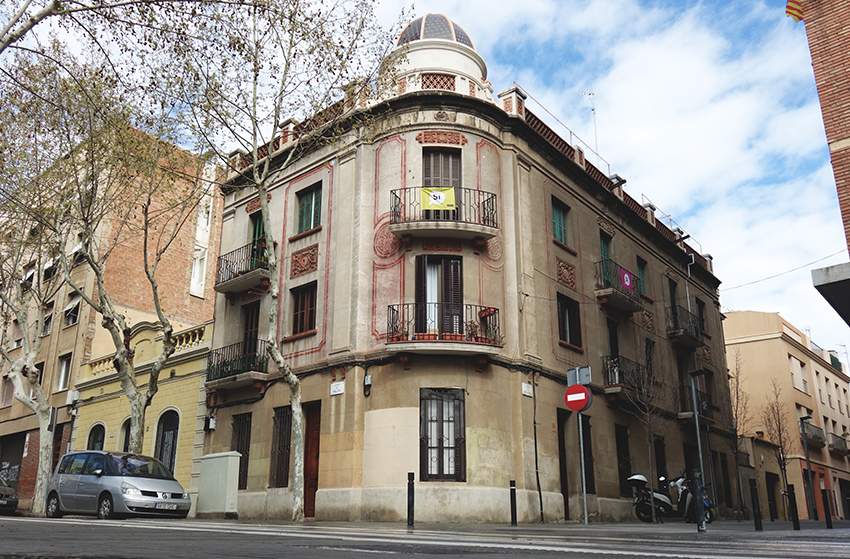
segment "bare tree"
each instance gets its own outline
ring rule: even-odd
[[[4,91],[23,119],[34,110],[51,113],[49,134],[38,143],[49,142],[60,147],[62,155],[45,168],[33,168],[33,175],[21,178],[39,186],[42,196],[49,201],[49,211],[33,214],[41,226],[58,239],[58,258],[64,281],[101,316],[101,325],[109,332],[116,351],[113,363],[124,392],[131,404],[130,450],[141,453],[146,409],[158,390],[158,375],[175,349],[172,328],[157,280],[157,271],[186,223],[194,216],[195,207],[208,186],[201,179],[204,161],[158,138],[168,137],[171,121],[169,113],[139,115],[107,73],[95,66],[79,65],[56,46],[48,56],[16,56],[16,64],[4,67]],[[150,300],[163,338],[162,353],[155,358],[146,387],[137,385],[130,339],[130,323],[114,299],[115,289],[124,289],[109,271],[116,263],[115,250],[131,245],[140,245],[128,258],[126,249],[121,256],[123,269],[148,280]],[[86,265],[94,277],[94,290],[78,283],[71,271],[77,265]],[[28,207],[23,195],[27,190],[10,184],[4,194],[22,208]],[[156,136],[132,126],[133,121],[143,123]]]
[[[737,496],[740,510],[744,512],[746,505],[743,497],[742,482],[740,470],[741,458],[745,451],[745,439],[750,430],[752,420],[749,408],[749,395],[742,386],[746,378],[740,349],[736,347],[734,351],[734,367],[728,371],[728,382],[730,414],[732,421],[732,436],[724,439],[734,460],[736,466]]]
[[[789,431],[789,415],[786,405],[780,400],[781,388],[775,378],[772,382],[772,390],[766,403],[759,407],[759,414],[766,437],[773,444],[772,455],[782,474],[784,488],[787,492],[787,467],[791,460],[789,456],[790,447],[795,435]]]
[[[0,351],[3,360],[9,367],[8,380],[12,383],[15,397],[36,415],[39,428],[39,449],[35,491],[33,499],[33,512],[42,512],[45,488],[50,475],[53,440],[50,423],[51,408],[42,385],[43,365],[39,368],[36,362],[42,349],[42,340],[49,328],[51,316],[47,313],[48,305],[53,299],[61,283],[55,274],[44,273],[51,269],[58,239],[25,212],[17,211],[11,204],[6,207],[0,222],[0,313],[3,323]],[[29,192],[28,200],[38,208],[37,192]]]
[[[203,93],[185,89],[179,102],[193,112],[199,124],[195,131],[207,141],[231,176],[226,188],[254,189],[257,193],[263,222],[270,278],[279,278],[280,249],[270,220],[269,191],[290,172],[290,167],[305,155],[329,145],[344,137],[366,134],[372,121],[362,103],[368,98],[381,97],[381,92],[393,82],[393,62],[387,59],[394,33],[377,27],[373,0],[336,0],[330,3],[310,0],[282,0],[276,4],[252,7],[244,16],[202,38],[205,43],[234,42],[241,48],[220,67],[187,61],[191,76],[188,82],[206,84]],[[270,287],[271,301],[266,349],[289,387],[292,412],[293,466],[293,520],[303,520],[304,481],[303,477],[304,433],[300,382],[283,356],[275,337],[279,325],[280,285],[273,280]],[[234,147],[239,153],[234,158],[228,154]]]

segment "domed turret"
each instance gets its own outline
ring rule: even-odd
[[[429,13],[410,22],[401,32],[396,42],[396,49],[404,49],[404,59],[399,70],[399,93],[421,90],[444,90],[470,96],[493,102],[491,85],[486,79],[487,74],[486,65],[475,49],[473,42],[463,28],[442,14],[433,14]]]
[[[396,43],[396,47],[410,42],[425,39],[441,39],[453,41],[465,45],[474,50],[475,48],[467,33],[460,26],[441,14],[427,14],[410,22],[400,34]]]

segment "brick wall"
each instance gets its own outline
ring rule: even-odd
[[[215,293],[213,289],[215,278],[214,272],[220,241],[223,201],[220,196],[213,196],[209,245],[207,253],[205,291],[204,297],[196,297],[189,294],[190,289],[197,220],[196,209],[180,230],[157,269],[156,277],[163,309],[172,320],[193,325],[212,319],[214,310]],[[149,313],[155,313],[150,285],[145,275],[143,258],[144,240],[141,234],[135,232],[122,235],[122,239],[109,259],[105,277],[105,287],[116,304]],[[153,254],[153,249],[149,247],[149,253]]]
[[[850,248],[850,32],[850,0],[803,0],[803,12],[823,119],[831,156],[847,243]]]

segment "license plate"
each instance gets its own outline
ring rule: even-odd
[[[5,505],[9,503],[5,500],[0,500],[0,505]]]
[[[171,510],[176,510],[177,506],[176,504],[164,503],[156,503],[154,507],[158,509]]]

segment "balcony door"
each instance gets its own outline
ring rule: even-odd
[[[258,348],[259,317],[260,313],[260,301],[255,301],[243,306],[244,331],[243,336],[243,356],[252,356],[256,355]]]
[[[460,151],[453,150],[424,149],[423,154],[423,187],[429,188],[440,187],[450,187],[455,189],[456,210],[423,210],[422,218],[426,220],[445,221],[457,221],[460,217],[461,208],[459,191],[457,190],[461,185],[461,170]]]
[[[416,293],[415,332],[419,334],[437,335],[442,334],[463,334],[462,262],[460,258],[422,255],[416,258]]]

